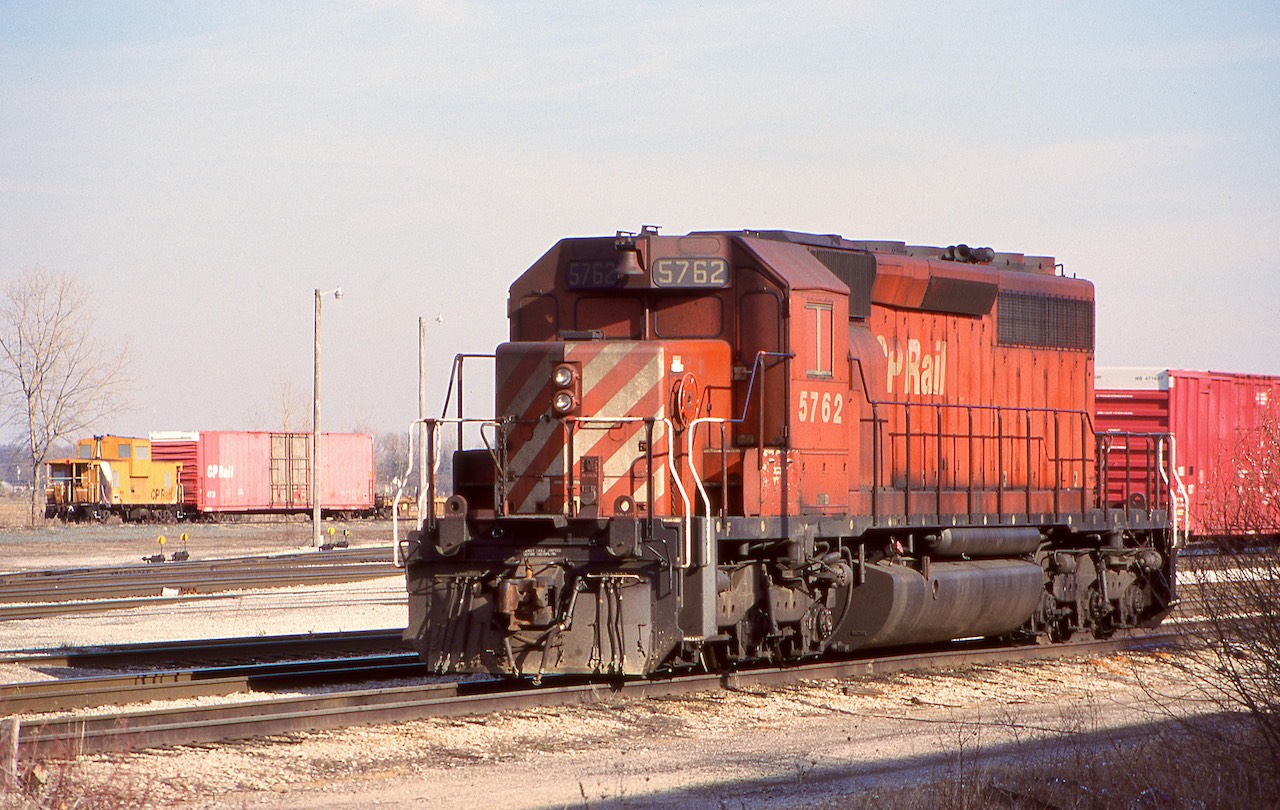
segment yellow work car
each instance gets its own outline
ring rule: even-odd
[[[47,461],[46,517],[57,517],[65,521],[102,520],[116,514],[126,521],[173,520],[181,517],[182,492],[179,475],[181,463],[152,460],[150,441],[146,439],[105,435],[79,440],[76,457]]]

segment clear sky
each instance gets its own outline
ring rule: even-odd
[[[1094,3],[406,2],[28,3],[0,2],[0,283],[35,265],[77,275],[91,288],[104,352],[128,345],[136,382],[132,407],[100,430],[142,434],[154,429],[271,428],[281,383],[292,383],[309,425],[314,288],[342,285],[347,296],[324,308],[324,424],[327,429],[400,430],[417,412],[417,318],[431,316],[431,402],[442,397],[450,358],[460,351],[488,352],[504,338],[508,283],[560,237],[660,225],[668,233],[720,228],[782,228],[941,246],[958,242],[1051,256],[1098,286],[1098,363],[1280,373],[1280,3]]]

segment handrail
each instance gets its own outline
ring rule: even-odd
[[[687,440],[686,457],[704,510],[703,533],[703,549],[706,561],[710,561],[712,548],[711,515],[710,499],[705,487],[702,475],[696,464],[693,449],[694,437],[698,426],[702,424],[718,424],[722,425],[741,424],[745,422],[756,380],[765,357],[775,357],[783,359],[789,359],[795,356],[789,353],[767,352],[762,350],[756,354],[743,403],[741,416],[735,418],[713,417],[700,417],[693,420],[686,426]],[[688,529],[685,534],[687,543],[691,543],[692,523],[690,516]],[[722,486],[727,487],[728,470],[722,465],[721,474],[726,481]],[[761,392],[761,411],[763,419],[763,382]],[[760,452],[760,462],[763,463],[763,452]],[[762,440],[763,436],[758,436],[758,442]],[[686,514],[690,511],[686,506]]]
[[[923,479],[917,488],[911,476],[916,441],[928,459],[928,440],[936,442],[937,455],[942,458],[943,443],[965,441],[971,468],[977,456],[987,457],[989,442],[994,441],[998,479],[993,482],[997,513],[1004,516],[1007,484],[1004,474],[1006,461],[1018,464],[1018,447],[1023,445],[1022,460],[1026,465],[1025,480],[1011,491],[1022,494],[1027,516],[1032,514],[1032,496],[1037,479],[1034,473],[1037,457],[1053,468],[1053,482],[1040,481],[1053,495],[1053,514],[1060,515],[1063,476],[1078,466],[1081,476],[1082,509],[1086,495],[1090,445],[1087,439],[1090,418],[1087,411],[1033,406],[1017,406],[890,400],[872,400],[867,397],[872,409],[873,444],[872,519],[878,523],[880,478],[884,473],[893,478],[899,456],[894,447],[900,438],[903,461],[903,514],[911,515],[913,494],[933,490],[936,497],[935,512],[939,511],[944,473],[941,462],[934,472],[936,479],[932,488]],[[1080,454],[1063,454],[1059,436],[1063,418],[1079,422],[1083,433]],[[944,431],[942,425],[947,411],[963,414],[968,425],[968,432]],[[995,435],[980,434],[974,423],[976,414],[988,414]],[[913,413],[917,409],[935,412],[935,420],[924,419],[925,426],[916,432]],[[967,486],[966,509],[972,519],[975,494],[972,475]],[[902,414],[891,429],[890,422],[892,412],[900,407]],[[1034,430],[1037,415],[1044,428],[1044,435],[1035,435]],[[1006,434],[1006,425],[1011,422],[1017,427]],[[887,431],[889,447],[881,449]],[[1007,449],[1015,455],[1006,456]]]
[[[742,415],[737,418],[725,420],[727,423],[738,424],[745,422],[749,405],[757,377],[765,357],[770,357],[782,359],[790,359],[794,357],[793,353],[769,352],[761,350],[756,353],[753,363],[751,376],[748,383],[748,389],[743,402]]]
[[[1091,414],[1083,410],[1040,407],[913,402],[902,400],[872,400],[867,397],[873,413],[872,506],[873,522],[879,522],[879,482],[882,475],[891,474],[892,460],[896,455],[892,448],[880,449],[883,435],[889,427],[890,415],[882,413],[882,408],[902,408],[902,420],[895,434],[903,440],[902,453],[914,456],[912,445],[917,436],[911,425],[913,408],[933,410],[936,418],[925,422],[927,426],[918,438],[925,442],[931,438],[937,443],[936,452],[941,458],[946,440],[965,441],[971,460],[986,442],[995,440],[997,453],[1004,457],[1006,442],[1024,443],[1025,481],[1016,489],[1022,491],[1027,512],[1031,511],[1036,478],[1033,474],[1035,458],[1040,457],[1055,470],[1052,482],[1042,482],[1053,494],[1053,513],[1060,514],[1064,474],[1079,467],[1082,506],[1090,488],[1087,483],[1091,444],[1087,441]],[[738,424],[745,421],[750,396],[763,352],[754,366],[748,397],[739,418],[705,417],[694,420],[688,426],[687,451],[701,506],[709,518],[712,506],[704,478],[693,452],[696,429],[704,424]],[[1077,422],[1082,430],[1080,453],[1063,455],[1060,438],[1063,418]],[[944,414],[949,411],[963,413],[971,429],[965,434],[944,430]],[[988,413],[997,423],[996,435],[984,438],[973,429],[975,413]],[[1005,435],[1003,425],[1009,415],[1022,416],[1014,421],[1025,426],[1025,435],[1017,435],[1021,430]],[[940,463],[932,490],[940,499],[934,510],[941,509],[940,498],[944,474]],[[1006,485],[1002,465],[995,485],[1002,502]],[[1047,435],[1035,436],[1033,420],[1042,415]],[[967,510],[974,512],[974,485],[971,477],[968,484]],[[904,492],[914,493],[917,489],[911,479],[908,464]],[[910,494],[902,508],[910,514]]]
[[[436,488],[435,471],[437,464],[438,447],[435,440],[437,424],[458,424],[460,430],[466,424],[480,424],[482,440],[485,427],[490,426],[496,427],[498,423],[493,420],[476,418],[464,419],[439,418],[414,419],[408,427],[408,461],[403,475],[393,480],[398,484],[396,494],[393,504],[393,563],[398,567],[404,567],[404,562],[400,555],[400,545],[398,528],[399,518],[399,503],[403,495],[403,491],[415,466],[418,455],[414,451],[416,428],[424,423],[428,428],[428,441],[431,461],[427,491],[418,493],[417,504],[417,528],[420,532],[428,520],[434,521],[434,493]],[[432,498],[428,509],[427,498]]]
[[[1176,467],[1176,440],[1172,433],[1108,431],[1097,434],[1099,504],[1104,507],[1109,504],[1109,493],[1113,486],[1111,458],[1113,454],[1123,452],[1122,466],[1117,470],[1114,484],[1122,490],[1122,496],[1127,508],[1132,497],[1139,492],[1149,498],[1148,508],[1166,507],[1170,511],[1175,547],[1184,542],[1189,532],[1189,496]],[[1182,525],[1179,529],[1178,511],[1180,503],[1183,509]],[[1138,465],[1133,458],[1139,454],[1146,462]],[[1145,480],[1138,478],[1138,474],[1145,474]]]
[[[492,419],[468,418],[442,418],[436,419],[415,420],[410,427],[410,432],[422,421],[429,426],[429,438],[434,472],[435,448],[435,429],[438,424],[478,424],[481,428],[481,437],[494,461],[498,481],[505,477],[494,448],[484,436],[484,429],[488,426],[500,431],[501,423]],[[576,417],[569,421],[577,423],[607,424],[660,422],[667,428],[668,436],[675,436],[674,423],[668,418],[655,420],[651,417],[624,416],[620,417]],[[692,502],[675,466],[674,453],[669,452],[667,462],[671,478],[684,508],[687,537],[692,528]],[[422,504],[424,494],[419,494],[419,528],[426,519]],[[690,549],[686,546],[684,568],[690,567]],[[412,456],[405,474],[405,481],[412,469]],[[397,537],[396,523],[393,517],[393,538]],[[651,477],[647,484],[652,493],[653,481]]]
[[[1181,478],[1177,473],[1176,458],[1176,438],[1172,434],[1168,434],[1169,459],[1167,467],[1163,462],[1162,454],[1164,443],[1157,445],[1157,452],[1160,457],[1160,472],[1170,490],[1171,496],[1171,515],[1174,533],[1174,548],[1180,548],[1185,546],[1189,534],[1190,512],[1190,502],[1188,494]],[[1179,532],[1177,522],[1178,504],[1179,496],[1183,504],[1183,524],[1181,536]]]
[[[449,405],[453,398],[455,381],[457,386],[457,403],[455,411],[455,418],[463,419],[463,364],[466,359],[485,359],[496,360],[496,354],[458,353],[454,357],[444,402],[441,411],[441,421],[447,416]],[[458,424],[458,448],[461,449],[463,442],[462,424]]]
[[[1014,485],[1012,492],[1025,495],[1026,514],[1031,514],[1036,483],[1052,493],[1053,514],[1061,514],[1063,489],[1079,487],[1082,510],[1087,510],[1090,489],[1102,500],[1106,497],[1105,451],[1098,434],[1092,430],[1092,415],[1086,410],[1037,407],[871,399],[864,387],[863,396],[871,408],[872,450],[872,520],[878,522],[881,511],[880,497],[881,477],[889,475],[886,485],[892,487],[899,457],[898,440],[905,442],[900,451],[912,460],[915,455],[914,443],[920,442],[919,450],[927,461],[930,457],[928,442],[933,439],[938,463],[933,484],[922,478],[918,488],[912,480],[910,464],[906,467],[904,514],[911,515],[911,495],[933,493],[937,500],[934,511],[941,511],[943,486],[947,478],[943,462],[948,457],[944,451],[950,441],[953,453],[968,452],[971,467],[978,457],[987,458],[992,440],[999,459],[997,477],[992,483],[997,494],[997,511],[1004,515],[1006,481],[1003,464],[1009,451],[1015,468],[1025,463],[1025,480]],[[686,488],[679,470],[675,428],[671,418],[591,416],[572,417],[565,422],[571,434],[574,426],[647,422],[665,424],[670,440],[666,466],[684,510],[680,568],[687,569],[692,565],[693,520],[698,506],[706,516],[702,541],[709,547],[712,536],[712,506],[706,478],[694,451],[697,432],[702,425],[721,424],[722,445],[726,440],[724,426],[745,424],[754,397],[760,397],[763,418],[763,371],[766,358],[792,359],[791,353],[757,351],[739,414],[735,417],[698,417],[686,425],[686,452],[695,490]],[[481,424],[481,436],[499,472],[495,487],[502,488],[504,462],[499,457],[505,440],[505,424],[511,420],[449,418],[445,415],[454,401],[454,387],[461,388],[464,359],[496,359],[494,354],[458,354],[455,358],[440,420],[420,420],[429,424],[433,474],[436,452],[435,425],[458,424],[460,450],[463,446],[462,433],[464,424]],[[1154,448],[1160,458],[1158,474],[1170,492],[1170,500],[1186,499],[1185,489],[1163,460],[1164,444]],[[1073,453],[1075,439],[1067,439],[1064,451],[1064,419],[1076,421],[1080,427],[1079,453]],[[975,484],[972,475],[968,481],[967,507],[971,516],[977,510]],[[920,432],[914,431],[915,409],[933,409],[935,419],[922,418]],[[648,490],[652,501],[654,481],[653,461],[646,468]],[[1089,485],[1091,452],[1097,452],[1092,461],[1099,465],[1092,489]],[[995,430],[995,436],[980,435],[981,424],[989,419]],[[566,477],[566,499],[573,502],[572,470]],[[425,493],[419,493],[419,524],[431,518],[425,517],[422,503]],[[1044,464],[1053,467],[1053,481],[1044,480]],[[966,419],[969,424],[968,434],[961,432],[955,425]],[[1079,485],[1071,484],[1071,470],[1080,470]],[[1015,426],[1009,435],[1004,434],[1011,415]],[[721,472],[727,488],[728,471],[722,462]],[[486,427],[496,430],[492,445]],[[462,407],[462,391],[458,390],[457,409]],[[962,414],[954,420],[946,418],[947,413]],[[1034,433],[1037,423],[1042,427],[1040,436]],[[1183,516],[1183,532],[1189,518]],[[410,445],[412,455],[413,439],[411,426]],[[404,490],[402,481],[396,497]],[[393,522],[393,538],[398,528]],[[1179,532],[1175,516],[1175,535]],[[406,475],[412,469],[412,457]],[[1026,444],[1019,453],[1019,443]]]
[[[400,546],[398,529],[399,505],[406,484],[412,471],[415,457],[413,450],[413,445],[415,429],[422,420],[414,419],[408,427],[408,455],[406,468],[403,476],[399,476],[392,481],[397,484],[396,494],[392,505],[393,539],[392,549],[393,553],[393,565],[398,568],[405,568],[405,562],[400,553]],[[421,512],[419,508],[419,529],[421,529]]]
[[[705,488],[702,475],[695,462],[695,456],[693,451],[694,435],[698,426],[702,424],[733,424],[743,420],[727,419],[723,417],[701,417],[693,420],[687,425],[687,446],[686,457],[698,492],[704,509],[703,530],[703,546],[704,560],[709,564],[711,560],[712,542],[710,498]],[[727,482],[727,470],[722,467],[721,474]]]

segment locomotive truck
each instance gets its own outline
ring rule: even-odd
[[[785,662],[864,649],[977,637],[1063,640],[1078,632],[1105,638],[1119,629],[1155,626],[1175,604],[1175,550],[1167,477],[1131,480],[1111,499],[1098,484],[1098,440],[1091,422],[1094,372],[1093,284],[1058,272],[1054,259],[957,245],[941,249],[784,231],[697,232],[670,236],[646,226],[640,232],[560,240],[510,286],[510,339],[495,349],[494,413],[426,420],[427,452],[434,459],[442,431],[458,431],[452,492],[440,517],[428,511],[402,546],[411,614],[405,635],[433,670],[541,677],[545,674],[648,675],[697,665],[714,670],[749,661]],[[1151,435],[1139,442],[1160,471],[1167,437]],[[454,370],[459,399],[465,385],[459,356]],[[464,448],[464,431],[484,440]]]

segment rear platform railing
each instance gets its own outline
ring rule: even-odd
[[[1173,520],[1176,537],[1185,539],[1189,520],[1188,494],[1177,472],[1176,447],[1173,436],[1168,433],[1150,433],[1110,431],[1096,434],[1097,454],[1098,505],[1102,508],[1149,511],[1167,509]]]

